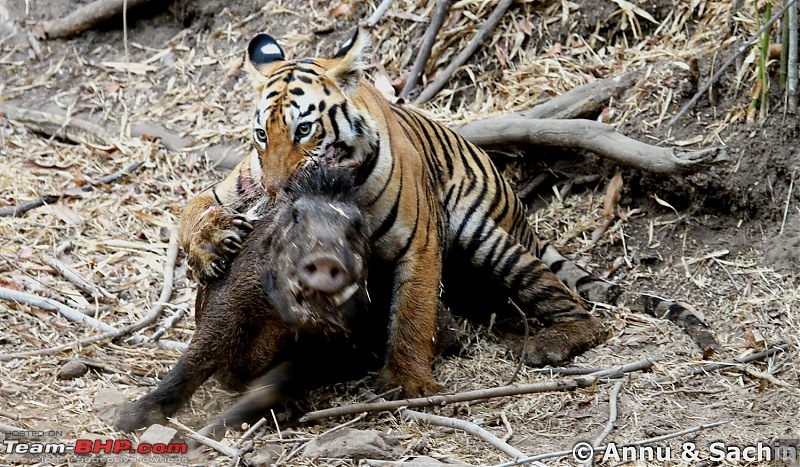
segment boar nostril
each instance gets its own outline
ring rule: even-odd
[[[303,260],[298,270],[298,276],[303,286],[309,289],[324,293],[332,294],[340,291],[346,287],[351,281],[351,277],[342,263],[335,257],[328,255],[319,255]]]

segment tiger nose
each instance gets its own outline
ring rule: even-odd
[[[351,275],[345,266],[336,258],[330,255],[316,255],[301,261],[298,271],[298,277],[302,286],[322,293],[333,294],[338,292],[345,288],[352,280]]]

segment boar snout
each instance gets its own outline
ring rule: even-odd
[[[353,282],[353,276],[339,259],[331,255],[325,254],[319,254],[308,257],[301,261],[300,265],[297,272],[299,281],[302,287],[326,294],[335,294],[341,291],[347,286]]]

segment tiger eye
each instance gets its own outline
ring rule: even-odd
[[[312,126],[310,122],[303,122],[297,126],[296,132],[296,136],[298,139],[309,135],[311,131]]]

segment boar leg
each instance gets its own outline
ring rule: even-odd
[[[122,411],[115,425],[117,429],[128,432],[157,423],[162,424],[189,400],[198,387],[204,382],[215,372],[217,364],[212,359],[202,358],[191,358],[188,354],[181,357],[174,368],[163,379],[156,390],[128,406]]]

